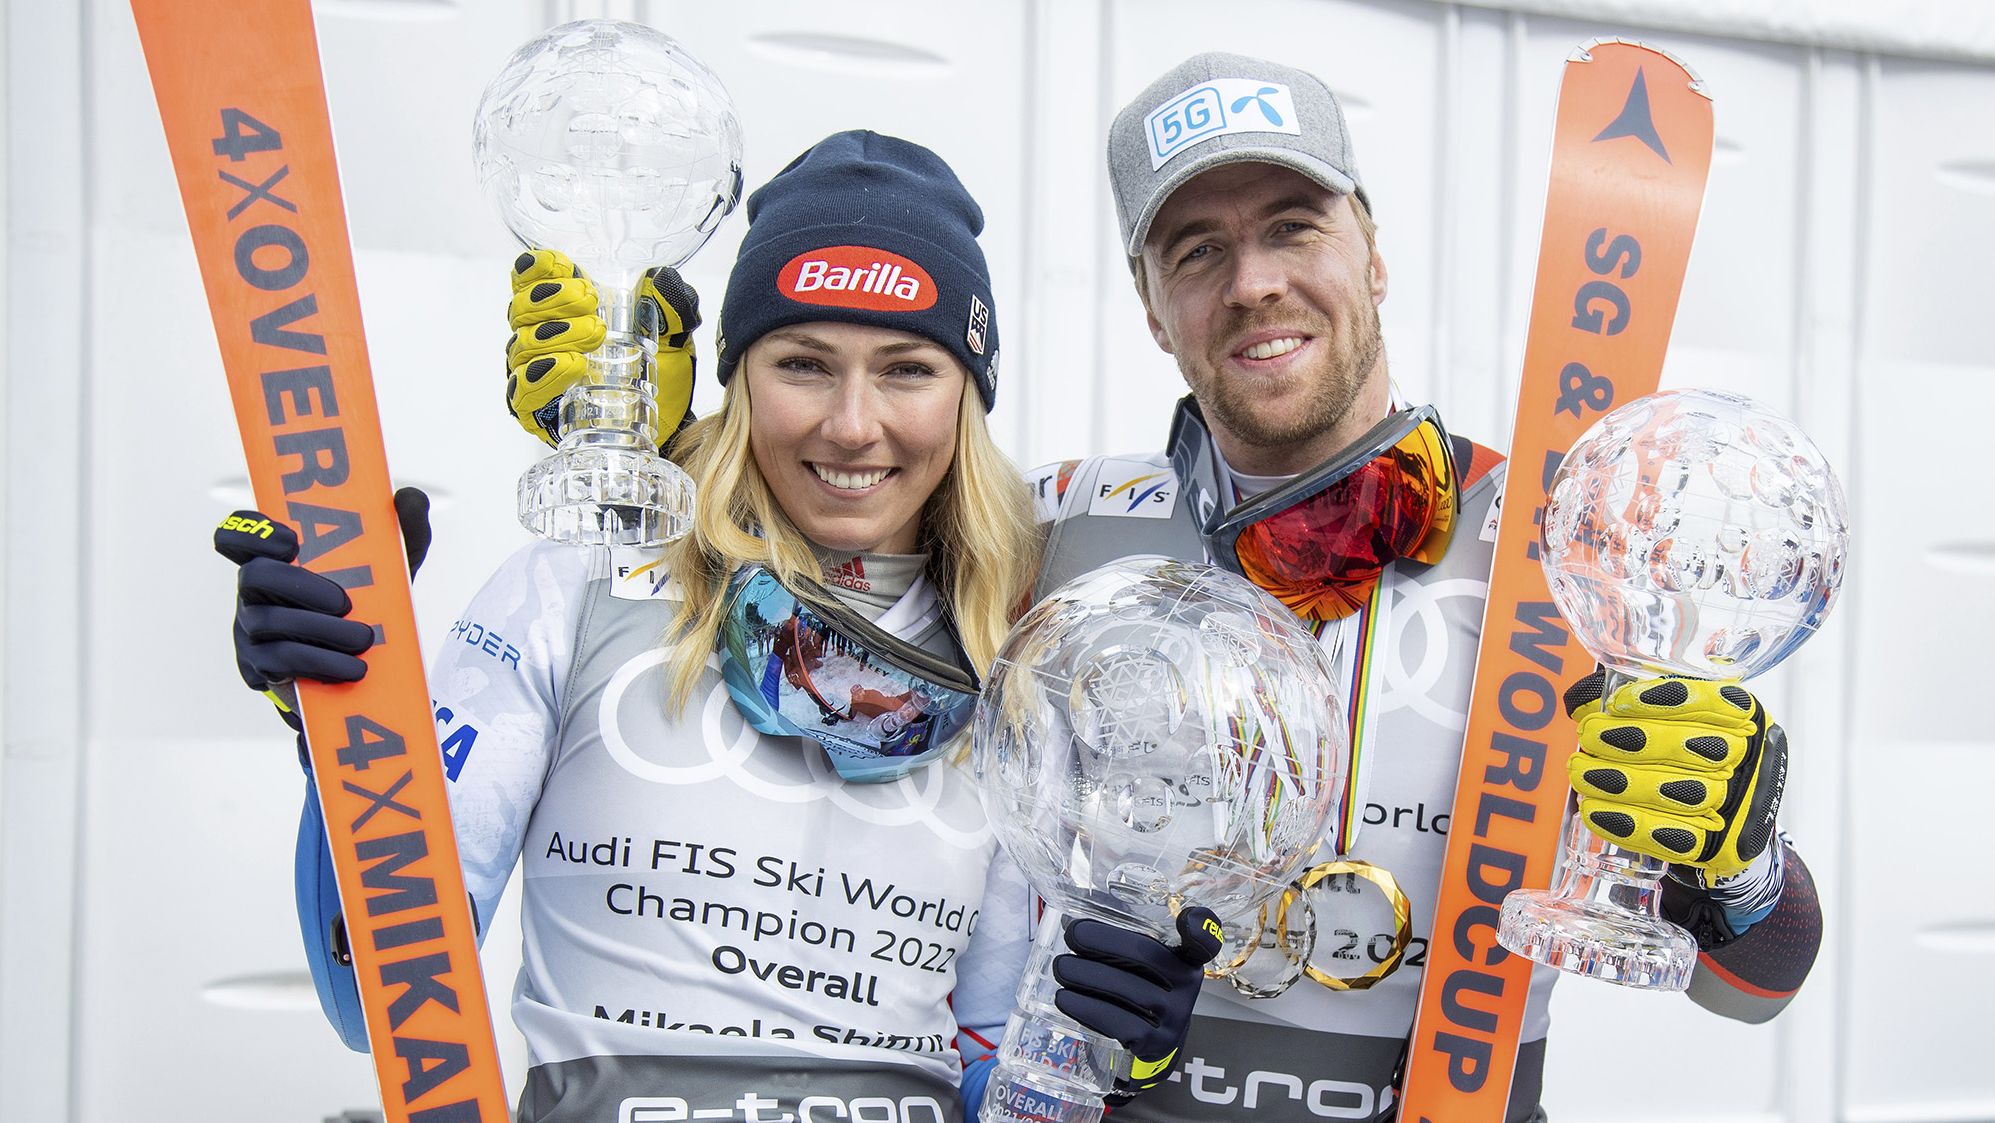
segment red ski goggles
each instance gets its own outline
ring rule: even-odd
[[[1385,566],[1398,558],[1431,565],[1445,554],[1459,515],[1460,489],[1450,439],[1432,405],[1393,412],[1361,437],[1344,454],[1307,471],[1280,488],[1258,495],[1217,517],[1203,535],[1214,562],[1237,572],[1276,597],[1303,619],[1326,621],[1346,617],[1366,604]]]

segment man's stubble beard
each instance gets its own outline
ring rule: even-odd
[[[1329,340],[1334,346],[1325,360],[1328,368],[1312,380],[1312,387],[1301,409],[1263,416],[1252,396],[1250,386],[1220,377],[1209,365],[1184,355],[1176,356],[1182,374],[1193,389],[1203,411],[1242,442],[1254,448],[1276,450],[1311,440],[1338,427],[1349,415],[1364,388],[1367,374],[1378,364],[1383,348],[1381,323],[1376,305],[1366,301],[1349,346],[1339,347],[1335,335],[1315,331],[1315,338]]]

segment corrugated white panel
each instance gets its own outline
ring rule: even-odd
[[[292,903],[290,852],[301,785],[295,758],[279,738],[206,735],[197,726],[168,734],[94,736],[82,746],[87,760],[77,948],[75,1120],[90,1121],[143,1117],[245,1121],[285,1116],[311,1119],[376,1102],[369,1059],[345,1050],[324,1020],[303,963]]]
[[[8,1117],[60,1118],[69,1111],[69,1040],[76,1025],[68,991],[74,959],[70,921],[77,900],[72,862],[77,823],[81,727],[85,702],[80,670],[80,580],[75,562],[80,526],[87,526],[75,450],[82,437],[79,370],[88,317],[82,305],[87,216],[82,204],[84,115],[73,97],[36,106],[34,130],[21,128],[17,107],[52,90],[72,93],[81,87],[85,47],[80,19],[57,6],[10,13],[4,30],[4,94],[10,114],[5,140],[7,256],[6,342],[5,495],[4,669],[0,671],[0,730],[0,1031],[0,1106]]]
[[[1995,12],[1970,0],[1924,0],[1883,6],[1859,0],[1465,0],[1481,6],[1622,25],[1652,26],[1704,35],[1845,49],[1864,49],[1900,55],[1985,61],[1995,57]]]
[[[1874,67],[1864,132],[1867,146],[1857,430],[1859,469],[1854,498],[1862,519],[1851,576],[1858,586],[1851,722],[1849,836],[1847,1026],[1842,1082],[1849,1119],[1867,1121],[1995,1118],[1995,1083],[1988,1066],[1986,1013],[1995,1002],[1995,882],[1978,859],[1981,820],[1959,796],[1995,784],[1995,743],[1975,707],[1995,605],[1995,534],[1980,484],[1986,477],[1985,420],[1995,408],[1995,349],[1987,333],[1985,270],[1995,243],[1995,146],[1986,129],[1966,125],[1995,115],[1995,89],[1986,72],[1944,65],[1890,62]]]

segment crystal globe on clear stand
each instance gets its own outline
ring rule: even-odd
[[[1631,679],[1668,674],[1707,679],[1746,680],[1775,666],[1821,627],[1842,581],[1848,530],[1844,493],[1825,458],[1798,426],[1746,397],[1708,390],[1679,390],[1638,399],[1602,418],[1575,443],[1554,477],[1542,523],[1541,557],[1553,598],[1581,644],[1608,670],[1603,698]],[[1506,897],[1499,924],[1498,942],[1511,951],[1564,970],[1643,989],[1686,989],[1698,952],[1690,934],[1660,916],[1660,882],[1666,863],[1607,844],[1573,815],[1568,825],[1562,879],[1554,891],[1519,890]]]
[[[1100,1118],[1104,1096],[1131,1060],[1116,1043],[1077,1024],[1055,1008],[1052,959],[1063,951],[1063,918],[1091,917],[1176,943],[1175,915],[1186,906],[1208,907],[1228,926],[1253,922],[1264,899],[1288,885],[1341,805],[1348,733],[1328,657],[1312,634],[1275,599],[1240,578],[1212,567],[1155,557],[1113,562],[1061,586],[1013,628],[987,679],[974,726],[973,764],[988,817],[1002,846],[1048,903],[985,1096],[981,1121],[1087,1123]]]
[[[641,24],[598,19],[561,24],[518,49],[487,88],[475,116],[474,151],[480,180],[510,229],[528,248],[553,248],[566,254],[596,283],[607,339],[589,358],[589,382],[571,389],[560,402],[558,451],[523,474],[519,485],[520,522],[539,536],[575,544],[659,545],[688,530],[694,501],[692,482],[680,468],[658,456],[659,428],[651,370],[653,343],[636,330],[635,287],[647,267],[681,264],[702,246],[737,203],[741,189],[742,138],[732,101],[716,76],[669,36]]]

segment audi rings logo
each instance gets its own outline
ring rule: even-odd
[[[1451,598],[1464,598],[1473,602],[1464,606],[1475,620],[1480,620],[1489,582],[1472,578],[1456,578],[1431,582],[1401,581],[1394,585],[1395,600],[1392,622],[1394,642],[1382,649],[1387,655],[1374,670],[1383,676],[1382,690],[1376,695],[1380,715],[1408,707],[1435,725],[1459,731],[1467,726],[1467,710],[1458,710],[1435,698],[1448,692],[1436,690],[1451,658],[1473,660],[1476,654],[1473,636],[1456,641],[1450,635],[1443,603]],[[1399,652],[1419,651],[1417,665],[1407,666]],[[1418,627],[1423,642],[1413,643],[1409,634]],[[1451,646],[1454,641],[1471,645],[1458,651]]]
[[[765,737],[746,724],[735,711],[719,672],[717,657],[712,657],[687,712],[699,731],[698,739],[627,735],[626,722],[656,721],[665,691],[661,669],[670,652],[657,647],[625,662],[606,685],[598,711],[599,732],[606,752],[626,772],[650,783],[694,786],[722,779],[773,803],[804,804],[827,799],[854,818],[881,827],[921,825],[952,846],[970,850],[987,844],[991,834],[966,769],[943,759],[888,784],[854,784],[841,779],[821,750],[798,739]]]

